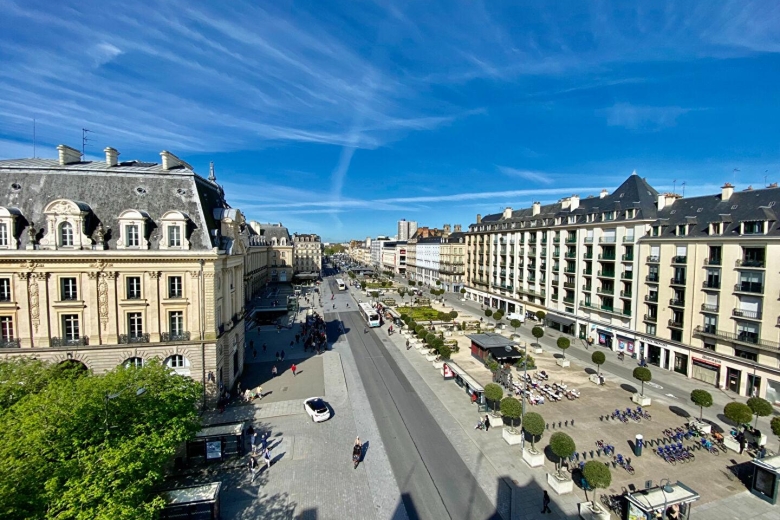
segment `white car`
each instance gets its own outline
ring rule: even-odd
[[[330,408],[324,400],[320,397],[312,397],[304,401],[304,409],[314,422],[322,422],[328,420],[331,416]]]

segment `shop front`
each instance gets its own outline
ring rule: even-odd
[[[554,314],[548,311],[546,318],[549,328],[562,332],[562,333],[574,336],[575,334],[575,320],[571,318]]]
[[[442,375],[445,380],[452,380],[462,389],[466,392],[471,402],[476,404],[481,412],[486,404],[484,396],[484,388],[470,376],[458,365],[454,362],[450,361],[446,361],[442,367]]]
[[[732,367],[728,367],[726,375],[726,388],[731,391],[740,394],[740,388],[742,375],[742,371],[738,369]]]
[[[626,353],[632,357],[636,357],[635,350],[635,339],[630,337],[616,334],[617,346],[617,351]]]
[[[609,329],[597,326],[595,330],[596,332],[597,340],[596,338],[598,344],[607,348],[614,351],[614,333]]]
[[[713,359],[709,360],[693,357],[692,360],[692,364],[691,377],[698,380],[717,386],[720,379],[720,373],[721,367],[720,363]]]

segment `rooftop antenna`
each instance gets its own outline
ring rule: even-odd
[[[676,179],[674,180],[673,181],[673,193],[677,194],[676,193],[676,181],[677,183]]]
[[[36,146],[36,120],[37,119],[33,118],[33,150],[34,148],[33,158],[36,158],[37,153]]]
[[[88,133],[92,132],[91,130],[84,128],[82,128],[82,161],[85,157],[85,148],[90,139],[88,139],[87,134]]]
[[[681,185],[682,187],[682,197],[684,198],[685,189],[686,183],[684,180]]]
[[[768,187],[767,180],[768,175],[768,170],[765,170],[764,181],[765,188]]]
[[[733,177],[734,183],[736,186],[736,174],[742,170],[735,168],[733,170]]]

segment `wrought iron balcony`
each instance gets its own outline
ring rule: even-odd
[[[50,338],[50,343],[51,347],[79,346],[85,346],[89,344],[89,338],[85,336],[82,336],[77,338],[66,338],[54,337]]]
[[[612,236],[606,237],[608,236],[603,236],[599,238],[599,243],[615,243],[616,241],[616,237]]]
[[[563,300],[564,303],[572,304],[573,306],[574,302],[574,297],[564,297]]]
[[[645,296],[644,300],[647,302],[651,302],[656,303],[658,302],[658,293],[656,292],[657,293],[652,293]]]
[[[655,323],[657,323],[657,316],[646,314],[644,316],[644,321]]]
[[[18,339],[8,338],[10,339],[0,339],[0,348],[20,348],[20,340]]]
[[[616,255],[614,253],[610,254],[599,254],[597,259],[602,260],[613,261],[616,259]]]
[[[161,333],[161,342],[190,341],[191,335],[189,331],[180,331],[182,332],[175,333],[165,332]]]
[[[619,295],[623,298],[632,298],[633,294],[631,291],[621,291]]]
[[[566,243],[576,243],[577,239],[576,240],[576,235],[574,236],[567,236],[566,241]]]
[[[623,242],[626,243],[632,243],[635,241],[635,237],[633,236],[624,236],[623,238]]]
[[[147,343],[151,342],[150,341],[150,337],[148,333],[137,335],[133,335],[123,334],[119,335],[119,344]]]
[[[645,276],[646,282],[655,283],[659,283],[659,278],[658,274],[653,274]]]
[[[633,280],[633,271],[625,271],[621,273],[621,278],[625,280]]]
[[[757,345],[769,349],[776,350],[780,349],[780,342],[761,339],[756,332],[742,331],[736,333],[719,330],[709,327],[696,326],[694,330],[694,334],[707,335],[712,336],[732,341],[753,345]]]
[[[722,259],[718,257],[719,258],[705,258],[704,261],[704,265],[711,266],[720,266],[722,263]]]
[[[670,327],[679,328],[683,328],[683,323],[682,319],[677,320],[673,318],[668,320],[668,326]]]
[[[684,285],[686,284],[686,280],[683,278],[678,278],[674,277],[670,279],[670,284],[673,285]]]
[[[591,259],[593,258],[593,254],[591,251],[590,253],[586,252],[584,255],[584,259]]]
[[[673,298],[669,300],[669,305],[671,306],[684,307],[686,302],[682,299],[677,299]]]
[[[718,305],[704,304],[701,305],[701,311],[706,312],[716,313],[720,310]]]
[[[758,259],[738,259],[735,263],[735,267],[750,268],[761,268],[761,269],[765,268],[765,261]]]
[[[742,282],[735,285],[734,290],[736,292],[742,292],[754,294],[763,294],[764,287],[762,283],[748,282]]]
[[[720,280],[718,279],[716,280],[705,280],[702,285],[702,289],[707,289],[720,290],[721,288]]]
[[[677,264],[686,264],[687,262],[687,256],[674,256],[672,259],[672,263]]]
[[[575,283],[573,282],[564,282],[563,285],[565,288],[574,289],[575,285]]]
[[[656,255],[650,255],[652,256],[647,256],[647,260],[646,258],[647,263],[659,263],[660,261],[660,256]]]
[[[583,291],[592,291],[592,286],[590,285],[583,285],[582,288]]]
[[[743,309],[734,308],[732,311],[732,315],[733,317],[749,319],[754,320],[762,320],[762,311],[743,310]]]
[[[600,277],[613,278],[615,277],[615,271],[611,271],[601,270],[598,273],[599,278]]]
[[[610,295],[614,295],[614,288],[610,288],[600,287],[597,289],[597,293],[602,294]]]

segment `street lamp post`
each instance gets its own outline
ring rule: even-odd
[[[659,487],[664,497],[664,504],[663,508],[662,517],[666,515],[667,505],[668,504],[667,499],[667,493],[671,493],[675,490],[671,485],[670,479],[666,478],[659,481]]]

